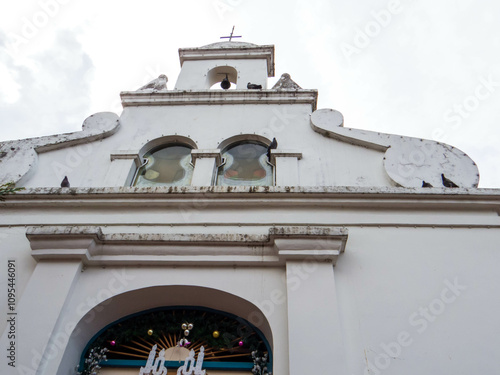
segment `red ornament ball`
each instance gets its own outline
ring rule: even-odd
[[[116,343],[114,340],[110,342],[111,347],[112,346],[115,346],[116,344]]]
[[[239,345],[241,348],[244,344],[244,342],[243,341],[239,341]]]

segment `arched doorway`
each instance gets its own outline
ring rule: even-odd
[[[197,340],[192,349],[199,350],[204,341],[208,350],[206,354],[214,357],[204,363],[219,362],[209,372],[216,374],[225,366],[226,374],[238,374],[251,373],[251,351],[255,349],[269,353],[269,361],[272,366],[272,337],[269,323],[261,311],[253,304],[233,294],[210,288],[178,285],[179,286],[158,286],[134,290],[113,297],[90,310],[76,326],[67,346],[57,373],[65,374],[79,363],[93,343],[100,338],[101,343],[106,341],[111,351],[120,352],[125,354],[110,353],[110,357],[119,362],[110,361],[109,365],[118,365],[113,369],[122,368],[119,372],[110,372],[111,368],[103,367],[102,374],[126,374],[139,373],[139,368],[146,362],[147,354],[151,349],[150,344],[158,343],[166,350],[178,345],[182,323],[193,323],[185,320],[195,319],[198,332],[194,328],[190,334]],[[125,330],[130,328],[130,324],[135,325],[140,335],[129,332],[130,342],[126,343],[127,348],[117,346],[118,340],[111,339],[120,330],[120,323]],[[163,319],[169,320],[162,329],[161,321],[154,321],[160,319],[160,312]],[[214,336],[215,331],[219,332],[220,343]],[[110,341],[115,341],[115,348],[111,348]],[[175,323],[176,314],[180,323]],[[203,313],[207,321],[203,324]],[[137,355],[135,362],[131,354]],[[124,327],[127,320],[129,327]],[[227,328],[236,324],[231,330]],[[207,341],[211,334],[213,339]],[[181,324],[176,329],[175,324]],[[150,329],[154,332],[149,335]]]
[[[122,318],[103,329],[90,340],[80,359],[80,371],[85,367],[85,361],[91,350],[97,351],[103,348],[107,349],[107,360],[101,364],[105,373],[117,375],[124,373],[119,368],[136,368],[145,366],[152,348],[155,347],[155,358],[164,351],[165,367],[177,370],[193,349],[196,358],[203,349],[205,369],[230,371],[235,374],[246,373],[253,367],[252,352],[256,351],[260,355],[269,355],[268,368],[272,368],[272,359],[270,347],[262,332],[245,319],[225,312],[194,306],[169,306],[141,312]]]

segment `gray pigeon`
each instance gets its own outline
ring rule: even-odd
[[[151,89],[155,91],[167,90],[167,85],[168,79],[166,75],[162,74],[159,77],[151,81],[147,84],[138,89],[137,91],[147,90]]]
[[[459,186],[455,184],[455,183],[444,176],[444,174],[441,174],[443,186],[447,187],[448,188],[458,188]]]
[[[422,182],[422,187],[426,188],[430,188],[434,186],[432,184],[425,181]]]
[[[288,73],[284,73],[272,88],[273,90],[277,89],[278,90],[297,90],[302,88],[290,78],[292,77],[288,74]]]
[[[70,186],[69,180],[68,180],[67,176],[65,176],[60,185],[62,187],[69,188]]]

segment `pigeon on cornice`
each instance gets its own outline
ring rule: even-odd
[[[262,89],[262,85],[255,84],[248,82],[247,87],[247,89]]]
[[[286,73],[284,73],[272,88],[272,89],[283,90],[297,90],[302,88],[297,84],[297,83],[292,80],[290,74]]]
[[[168,79],[166,75],[162,73],[159,77],[151,81],[137,90],[135,91],[143,91],[147,90],[160,91],[167,90],[167,85]]]
[[[69,188],[70,186],[70,184],[67,176],[65,176],[60,185],[62,187]]]
[[[449,188],[458,188],[459,186],[449,179],[445,177],[446,176],[442,173],[441,175],[443,186]]]

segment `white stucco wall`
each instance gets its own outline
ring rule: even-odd
[[[277,292],[287,294],[283,267],[246,268],[242,267],[189,268],[181,267],[89,267],[76,274],[70,294],[65,298],[54,330],[39,335],[48,339],[48,334],[57,337],[102,300],[116,294],[152,286],[191,285],[212,288],[239,296],[262,309],[271,325],[276,370],[289,369],[290,351],[307,352],[310,348],[309,333],[315,339],[316,362],[321,359],[322,347],[327,351],[335,347],[346,373],[363,373],[368,365],[373,372],[418,374],[422,371],[469,373],[475,369],[494,374],[497,368],[490,349],[498,346],[496,317],[500,308],[494,296],[500,279],[496,270],[499,259],[496,244],[500,241],[499,214],[489,208],[494,195],[486,195],[482,203],[469,200],[456,204],[443,196],[433,203],[428,195],[416,196],[405,205],[400,202],[410,196],[377,199],[376,193],[368,197],[346,195],[347,200],[337,201],[343,196],[327,193],[304,200],[304,190],[292,201],[277,199],[281,194],[260,193],[259,199],[269,202],[261,207],[243,200],[205,204],[206,194],[195,200],[187,196],[183,202],[175,202],[172,197],[123,207],[79,195],[54,195],[61,203],[50,201],[50,195],[40,200],[20,199],[29,192],[19,193],[18,210],[11,209],[14,197],[9,197],[8,206],[1,218],[3,263],[12,256],[16,257],[19,289],[18,297],[25,314],[40,310],[38,304],[53,304],[52,285],[40,286],[45,292],[41,298],[23,299],[27,283],[41,281],[29,280],[35,265],[24,225],[77,225],[100,224],[105,233],[239,233],[254,234],[265,233],[271,225],[306,223],[312,225],[345,226],[349,233],[346,252],[341,255],[332,273],[334,279],[333,290],[320,280],[313,281],[318,269],[311,263],[297,269],[288,284],[308,299],[332,297],[339,316],[325,316],[317,323],[315,309],[324,303],[300,306],[271,294]],[[45,374],[55,374],[61,360],[67,370],[93,333],[89,331],[86,335],[79,335],[66,350],[57,350],[57,356],[46,363]],[[109,315],[97,313],[95,330],[122,315],[157,306],[169,301],[145,301],[138,304],[123,303]],[[194,296],[193,304],[228,310],[223,301],[203,301]],[[311,320],[303,317],[287,325],[291,315],[311,309]],[[110,286],[110,281],[125,269],[129,279],[121,277]],[[334,321],[338,321],[336,334],[327,334]],[[288,347],[289,329],[293,326],[293,346]],[[28,324],[19,320],[18,328],[21,332]],[[325,329],[315,329],[316,324],[325,325]],[[18,360],[25,360],[24,353],[19,353]],[[197,201],[197,207],[185,205]],[[273,210],[263,209],[271,203]],[[298,363],[306,366],[309,361]]]
[[[313,131],[309,124],[310,105],[302,105],[241,105],[219,106],[197,105],[187,110],[182,106],[160,107],[127,107],[122,114],[118,131],[110,137],[83,145],[46,152],[38,155],[38,165],[24,185],[26,187],[36,187],[40,186],[55,187],[59,185],[63,177],[67,175],[72,187],[124,186],[126,182],[123,176],[118,175],[123,181],[110,181],[114,174],[110,171],[111,163],[110,155],[117,151],[139,152],[146,143],[163,136],[178,135],[192,139],[196,144],[198,149],[217,149],[220,143],[231,137],[242,134],[255,134],[262,135],[270,141],[274,136],[278,141],[278,148],[302,153],[302,159],[297,162],[299,182],[303,186],[390,186],[394,185],[383,169],[383,153],[363,147],[351,145],[327,138]]]
[[[413,228],[359,228],[350,228],[349,251],[338,261],[336,269],[336,283],[341,311],[349,373],[365,374],[367,366],[374,373],[392,374],[447,373],[465,374],[478,373],[498,374],[500,367],[494,359],[494,349],[500,345],[500,339],[496,333],[500,328],[497,317],[500,312],[500,306],[495,291],[500,281],[497,273],[499,229]]]

